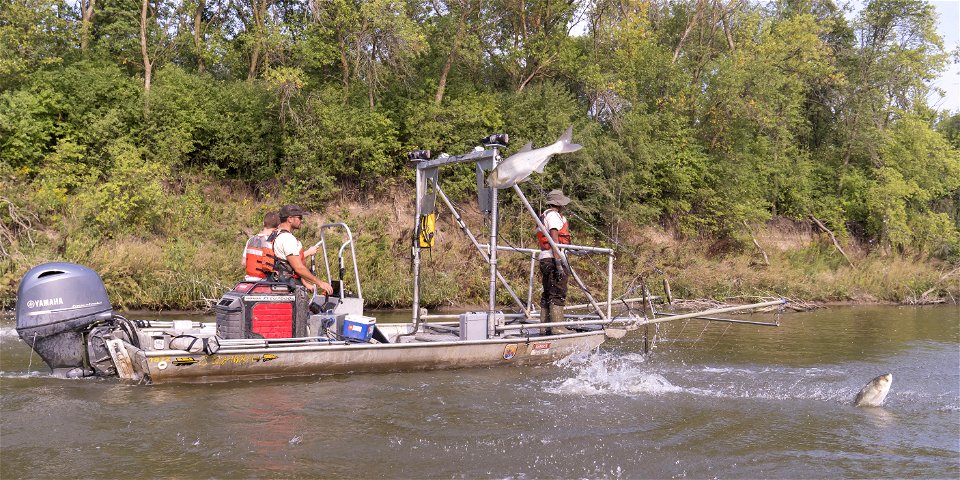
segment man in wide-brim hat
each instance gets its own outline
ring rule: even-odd
[[[543,291],[541,299],[541,322],[564,322],[563,308],[565,304],[568,287],[568,275],[562,264],[562,255],[554,249],[543,233],[538,228],[537,239],[540,248],[539,263],[543,286]],[[562,211],[571,201],[562,191],[557,189],[549,192],[546,196],[546,202],[549,208],[542,213],[541,219],[554,243],[559,245],[571,243],[569,224]],[[565,327],[554,327],[548,330],[548,334],[554,334],[573,333]]]

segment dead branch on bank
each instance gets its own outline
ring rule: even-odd
[[[810,217],[815,224],[823,231],[828,234],[832,241],[835,247],[841,254],[851,267],[855,267],[853,263],[844,251],[840,245],[832,231],[827,228],[821,221],[811,214]]]
[[[938,279],[934,286],[917,296],[911,296],[904,299],[901,303],[907,305],[921,305],[940,304],[947,303],[947,299],[941,296],[930,296],[939,290],[945,290],[941,284],[948,279],[960,273],[960,266],[952,270],[941,275]],[[950,297],[951,303],[957,304],[956,300],[949,291],[944,292]]]
[[[6,257],[11,253],[6,249],[5,245],[12,245],[21,233],[25,233],[28,241],[31,247],[36,246],[32,237],[32,231],[35,229],[34,224],[39,224],[39,218],[35,213],[26,211],[15,204],[10,200],[5,197],[0,197],[0,205],[5,206],[7,210],[9,218],[9,224],[5,221],[0,221],[0,254]]]
[[[763,265],[768,266],[770,265],[767,253],[765,251],[760,245],[753,232],[749,225],[747,224],[746,220],[742,220],[743,225],[745,226],[750,234],[753,243],[762,256],[763,258]]]

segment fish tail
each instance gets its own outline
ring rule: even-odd
[[[559,138],[558,140],[561,144],[561,149],[558,153],[569,153],[577,151],[583,147],[581,145],[572,143],[572,124]]]

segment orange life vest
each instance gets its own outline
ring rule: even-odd
[[[571,236],[569,232],[569,222],[561,215],[563,222],[562,226],[558,231],[558,244],[571,244]],[[536,232],[537,240],[541,250],[548,250],[551,248],[546,236],[538,228]],[[541,217],[541,221],[545,222],[546,214],[553,210],[546,210]]]
[[[275,256],[273,250],[273,240],[276,235],[276,230],[269,236],[255,235],[248,240],[245,249],[245,266],[246,275],[259,278],[266,278],[268,274],[274,271]]]

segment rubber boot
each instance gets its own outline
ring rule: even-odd
[[[550,305],[549,309],[550,311],[549,315],[552,322],[561,322],[565,321],[562,305]],[[573,331],[563,326],[555,326],[551,328],[552,333],[557,335],[562,334],[574,333]]]
[[[541,305],[540,316],[538,320],[530,319],[531,323],[545,323],[550,322],[550,313],[548,305]],[[550,334],[550,328],[540,328],[535,330],[538,335]]]

